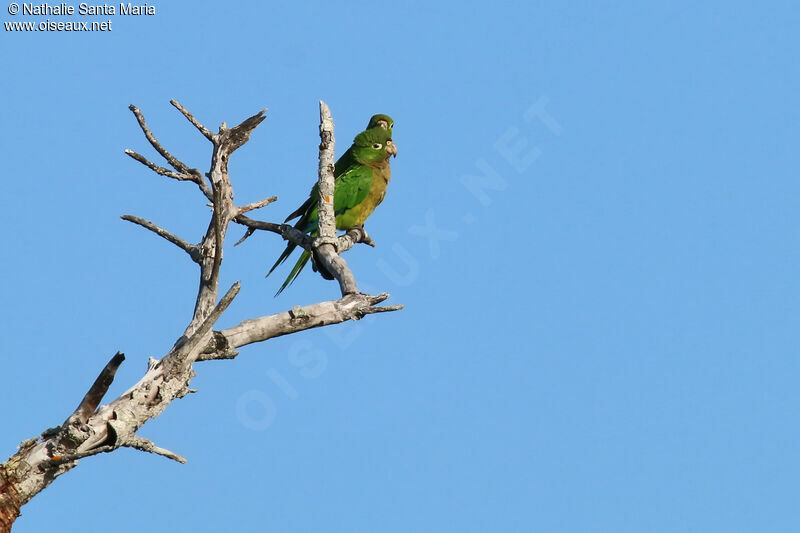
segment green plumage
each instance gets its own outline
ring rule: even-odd
[[[393,120],[385,115],[375,115],[371,119],[366,130],[358,135],[351,146],[336,163],[335,168],[334,210],[337,229],[346,230],[362,225],[374,210],[383,200],[390,177],[389,157],[398,153],[392,139]],[[287,217],[286,222],[300,216],[294,227],[312,236],[317,236],[318,226],[318,187],[316,183],[311,191],[308,199],[300,207]],[[309,251],[304,251],[276,294],[280,294],[299,274],[310,258]],[[270,270],[267,276],[289,257],[297,245],[290,242]]]

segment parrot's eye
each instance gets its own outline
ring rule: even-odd
[[[374,143],[372,146],[372,148],[378,150],[382,148],[382,145],[379,143]]]

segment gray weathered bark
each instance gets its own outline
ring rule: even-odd
[[[232,359],[242,346],[309,329],[361,318],[368,314],[399,310],[402,305],[376,306],[388,298],[388,294],[373,296],[359,293],[352,273],[344,260],[338,255],[359,242],[375,245],[363,229],[355,228],[337,239],[333,214],[333,122],[327,105],[320,101],[320,237],[313,239],[288,225],[252,220],[244,214],[268,205],[277,199],[272,197],[239,207],[234,203],[234,191],[227,171],[230,155],[249,140],[250,133],[265,119],[265,109],[232,128],[222,125],[217,133],[211,132],[174,99],[171,103],[212,143],[211,167],[205,179],[198,169],[190,168],[162,147],[137,107],[130,106],[146,138],[173,170],[154,164],[136,152],[126,149],[126,154],[163,176],[196,184],[213,206],[207,230],[200,244],[192,244],[149,221],[128,214],[121,217],[151,231],[180,248],[200,267],[200,281],[192,318],[182,335],[162,359],[150,359],[146,373],[139,381],[111,403],[99,406],[113,379],[115,372],[126,357],[119,352],[110,360],[77,408],[63,423],[19,444],[18,452],[0,466],[0,533],[8,533],[21,507],[58,477],[76,467],[80,459],[126,447],[157,454],[184,463],[187,459],[135,434],[142,425],[162,412],[174,400],[190,393],[189,383],[194,376],[193,363],[200,361]],[[248,227],[248,234],[257,229],[272,231],[314,253],[316,258],[339,282],[343,298],[305,306],[296,306],[286,312],[245,320],[231,328],[215,332],[212,327],[241,289],[237,281],[218,302],[219,276],[222,259],[222,246],[231,221]]]

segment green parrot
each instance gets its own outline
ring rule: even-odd
[[[334,177],[336,179],[356,162],[353,153],[353,145],[344,152],[344,154],[335,162]],[[375,128],[381,128],[388,131],[391,137],[392,130],[394,123],[393,119],[387,115],[383,114],[376,114],[371,117],[365,131]],[[287,217],[284,222],[286,222],[302,215],[308,211],[311,206],[316,206],[318,201],[318,196],[316,193],[316,183],[307,200],[296,210]]]
[[[346,230],[362,225],[384,198],[390,177],[389,157],[397,155],[397,148],[392,139],[391,119],[383,115],[375,115],[369,124],[373,126],[356,136],[351,147],[345,152],[335,165],[334,211],[337,229]],[[312,236],[318,236],[318,187],[316,183],[310,193],[309,198],[303,205],[287,217],[286,222],[300,216],[294,227]],[[310,258],[309,251],[304,251],[276,294],[280,294],[300,273]],[[268,276],[291,255],[297,245],[291,241],[267,274]],[[382,120],[386,125],[378,124]]]

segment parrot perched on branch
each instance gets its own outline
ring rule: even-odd
[[[335,164],[334,211],[337,229],[346,230],[362,225],[384,198],[390,177],[389,156],[397,156],[397,148],[392,139],[393,120],[385,115],[374,115],[368,125],[368,129],[356,136],[353,143]],[[307,201],[286,218],[286,222],[300,216],[294,227],[314,237],[318,236],[318,185],[314,184]],[[310,258],[310,252],[304,251],[277,292],[276,296],[295,280]],[[268,276],[291,255],[297,245],[291,241],[267,274]]]
[[[334,178],[336,179],[351,166],[356,163],[353,154],[353,146],[350,146],[344,153],[335,163]],[[376,114],[371,117],[365,132],[375,128],[381,128],[388,131],[391,137],[392,130],[394,123],[393,119],[387,115],[383,114]],[[315,183],[307,200],[297,209],[286,218],[286,222],[304,214],[312,207],[316,207],[318,201],[317,184]]]

